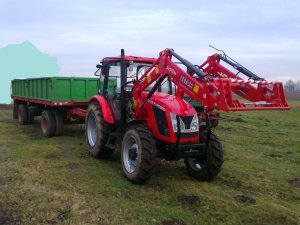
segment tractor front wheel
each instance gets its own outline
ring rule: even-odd
[[[207,148],[207,154],[208,155],[195,158],[186,158],[185,161],[184,161],[188,172],[191,176],[200,180],[206,181],[210,181],[214,180],[221,170],[223,162],[223,150],[222,145],[218,137],[213,133],[211,133],[209,142]],[[206,141],[206,138],[204,138],[204,141]]]
[[[156,143],[154,138],[149,128],[142,125],[136,125],[128,128],[125,134],[122,142],[121,153],[122,164],[124,173],[128,180],[134,183],[139,184],[145,183],[149,180],[152,175],[155,164],[156,152]]]

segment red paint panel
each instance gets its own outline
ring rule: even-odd
[[[96,100],[99,104],[100,105],[102,110],[103,116],[104,121],[111,124],[115,124],[115,120],[113,115],[112,110],[108,102],[103,96],[99,95],[92,97],[89,102]]]

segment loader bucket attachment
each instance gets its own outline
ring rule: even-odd
[[[290,109],[286,101],[285,97],[282,83],[278,82],[273,82],[249,80],[245,81],[240,79],[220,79],[216,78],[211,84],[216,87],[219,92],[220,98],[216,98],[218,102],[216,105],[218,110],[231,111],[239,111],[262,110],[286,110]]]
[[[218,93],[224,102],[218,101],[217,106],[218,105],[217,109],[227,111],[236,111],[259,110],[286,110],[290,109],[286,100],[282,82],[267,82],[265,79],[258,76],[225,54],[223,55],[219,54],[215,54],[208,57],[206,61],[198,67],[205,73],[214,78],[212,84],[214,90],[218,90]],[[233,67],[238,72],[236,73],[221,65],[221,61]],[[242,75],[247,79],[242,79]]]

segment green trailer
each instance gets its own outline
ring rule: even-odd
[[[95,78],[73,77],[45,77],[41,78],[19,79],[13,79],[11,83],[12,97],[13,99],[18,98],[24,98],[30,100],[38,100],[50,102],[74,102],[85,102],[98,93],[98,89],[102,89],[101,88],[103,82],[98,83],[99,79]],[[108,84],[108,88],[111,92],[115,91],[117,84],[116,79],[110,79]]]
[[[63,132],[63,125],[69,123],[83,123],[84,121],[85,115],[90,99],[100,93],[103,88],[103,81],[97,78],[81,77],[44,77],[40,78],[18,79],[11,80],[11,95],[14,104],[13,111],[13,115],[14,119],[18,119],[20,124],[26,125],[28,124],[32,124],[35,116],[42,116],[41,121],[41,127],[43,132],[46,137],[61,135]],[[108,81],[108,93],[115,93],[117,88],[117,78],[110,78]]]

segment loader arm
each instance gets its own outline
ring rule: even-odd
[[[215,73],[207,73],[207,71],[202,71],[191,63],[180,56],[171,49],[166,49],[162,51],[157,59],[148,70],[144,73],[140,79],[136,81],[134,86],[135,90],[134,103],[138,107],[136,112],[138,115],[140,109],[152,95],[166,77],[170,78],[171,82],[175,84],[177,88],[176,96],[183,98],[183,94],[203,104],[205,112],[212,112],[213,110],[230,111],[264,110],[285,109],[290,109],[285,99],[282,83],[277,82],[269,83],[263,80],[245,81],[230,72],[230,78],[225,78],[216,76]],[[142,103],[139,97],[143,91],[154,82],[156,82],[145,100]],[[172,61],[172,57],[174,57],[187,67],[190,72],[189,74],[182,69],[174,62]],[[246,103],[244,103],[234,97],[233,93],[237,94],[241,97],[252,102],[257,102],[251,106]],[[224,66],[224,71],[229,72],[226,69]],[[251,84],[252,81],[257,87]],[[234,77],[234,79],[229,79]]]

